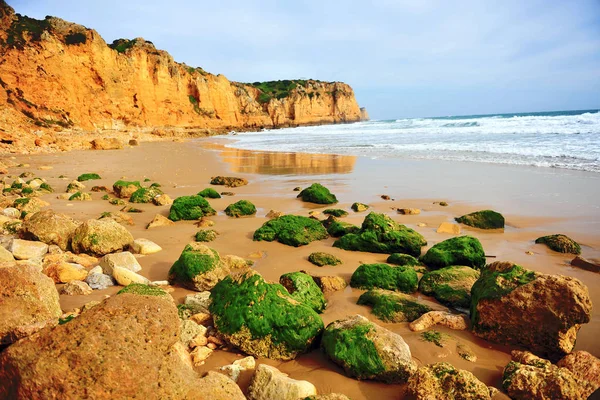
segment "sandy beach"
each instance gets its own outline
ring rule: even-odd
[[[264,216],[272,209],[289,214],[303,215],[328,208],[300,201],[292,188],[318,182],[328,187],[339,199],[338,207],[349,211],[348,222],[359,225],[367,213],[353,213],[349,206],[356,201],[370,204],[372,211],[386,213],[398,222],[416,230],[427,239],[429,247],[452,236],[435,232],[439,224],[469,212],[490,208],[503,213],[506,218],[506,230],[489,232],[462,226],[462,233],[478,237],[491,261],[511,261],[535,271],[572,276],[587,284],[593,304],[600,304],[600,278],[598,274],[569,266],[572,255],[556,253],[534,242],[538,236],[563,232],[582,244],[582,256],[592,258],[600,256],[600,176],[591,173],[543,168],[516,167],[443,161],[422,161],[395,159],[371,159],[349,156],[254,152],[224,147],[229,141],[221,137],[183,142],[154,142],[115,151],[89,151],[16,157],[16,162],[30,164],[28,168],[11,168],[12,175],[31,170],[46,180],[58,193],[42,197],[57,211],[79,220],[99,217],[102,212],[121,209],[101,199],[103,193],[92,193],[92,202],[70,202],[56,198],[71,180],[86,172],[96,172],[103,178],[93,183],[110,187],[117,179],[144,180],[161,183],[163,191],[173,198],[196,193],[209,186],[211,176],[232,175],[248,178],[248,186],[232,189],[213,186],[217,191],[228,190],[236,194],[209,201],[218,214],[212,218],[219,237],[208,245],[223,254],[232,254],[255,260],[254,268],[268,280],[277,282],[283,273],[302,270],[317,275],[339,275],[347,281],[361,263],[385,262],[388,255],[346,251],[332,247],[333,237],[296,248],[273,242],[254,242],[251,235],[268,219]],[[442,348],[422,340],[420,334],[409,331],[407,323],[384,323],[371,314],[369,307],[355,305],[362,291],[348,287],[327,297],[328,305],[322,317],[325,324],[357,313],[403,336],[419,366],[444,360],[472,372],[484,383],[500,388],[502,370],[509,361],[511,348],[492,344],[477,338],[468,331],[454,331],[441,327],[435,328],[451,336],[450,344]],[[311,381],[321,393],[340,392],[354,399],[399,399],[405,386],[350,379],[317,349],[288,362],[257,360],[275,366],[292,377]],[[174,226],[145,230],[155,214],[167,215],[170,207],[139,204],[142,213],[130,213],[136,225],[127,227],[135,238],[147,238],[160,245],[164,251],[139,258],[143,275],[152,280],[165,280],[170,267],[199,228],[191,221],[180,221]],[[595,307],[590,323],[580,329],[575,350],[585,350],[599,357],[600,311]],[[60,296],[63,312],[116,293],[116,287],[84,296]],[[234,219],[222,213],[226,206],[241,199],[251,200],[258,209],[256,216]],[[241,357],[238,352],[216,351],[198,371],[206,371],[217,368]],[[342,259],[343,265],[318,267],[307,261],[307,256],[316,251],[328,252]],[[456,343],[466,343],[477,355],[477,363],[467,361],[456,355]],[[420,215],[398,215],[392,207],[421,209]],[[189,291],[175,286],[172,295],[178,303]],[[242,376],[240,385],[244,388],[250,378]],[[381,200],[383,194],[389,195],[392,201]],[[39,170],[39,166],[51,166],[52,170]],[[447,208],[434,202],[448,201]],[[432,300],[418,293],[420,299]]]

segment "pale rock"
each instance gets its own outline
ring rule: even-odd
[[[181,332],[179,338],[180,341],[184,346],[189,347],[193,339],[199,335],[206,335],[206,328],[188,319],[181,321]]]
[[[89,270],[88,275],[97,274],[102,274],[103,272],[102,266],[98,265]]]
[[[4,216],[15,219],[19,219],[21,214],[21,212],[17,209],[13,207],[8,207],[3,210],[2,213]]]
[[[241,373],[248,370],[254,370],[256,365],[255,359],[251,355],[242,359],[234,361],[233,364],[227,365],[220,368],[220,372],[221,371],[228,376],[234,381],[237,382]]]
[[[280,211],[274,210],[270,210],[266,215],[267,218],[272,219],[278,218],[284,215],[284,213]]]
[[[50,244],[48,250],[48,254],[53,255],[59,254],[63,254],[63,250],[57,245],[54,244]]]
[[[170,283],[166,280],[162,280],[158,281],[152,281],[151,284],[153,286],[168,286],[169,284]]]
[[[208,219],[204,217],[200,217],[202,218],[197,222],[197,226],[202,228],[211,227],[215,225],[214,221]]]
[[[13,262],[16,260],[15,259],[12,253],[7,250],[2,246],[0,246],[0,262]]]
[[[71,194],[67,193],[63,193],[65,194],[61,194],[57,195],[57,199],[62,200],[69,200],[69,199],[71,196]]]
[[[155,205],[160,206],[172,205],[173,201],[167,194],[162,194],[153,198],[152,201]]]
[[[151,282],[146,278],[128,269],[117,266],[114,266],[112,272],[112,276],[118,284],[122,286],[126,286],[132,283],[136,283],[148,285]]]
[[[448,222],[442,222],[439,226],[436,231],[438,233],[445,233],[449,234],[458,235],[461,233],[461,229],[459,225]]]
[[[208,343],[206,336],[202,335],[197,335],[195,338],[190,341],[189,346],[191,349],[202,346],[206,346]]]
[[[61,291],[61,294],[68,295],[87,295],[92,293],[92,288],[86,283],[82,281],[75,280],[69,282],[65,284]]]
[[[400,208],[396,210],[399,214],[406,215],[417,215],[421,213],[421,210],[417,208]]]
[[[100,265],[102,268],[104,273],[110,275],[112,274],[114,267],[119,267],[127,269],[133,272],[137,272],[143,269],[135,257],[131,252],[126,251],[124,252],[109,254],[105,255],[100,261]]]
[[[213,343],[209,343],[205,346],[212,350],[216,350],[217,349],[217,345]]]
[[[203,346],[199,347],[196,347],[190,354],[194,366],[199,366],[203,365],[206,359],[212,354],[213,350],[207,347]]]
[[[159,245],[147,239],[139,238],[134,240],[131,246],[132,251],[137,254],[141,254],[146,255],[153,254],[161,251],[163,249]]]
[[[11,245],[10,250],[15,258],[19,260],[36,259],[41,259],[48,251],[48,245],[41,242],[29,241],[18,239],[14,239]]]
[[[257,368],[248,391],[248,400],[270,400],[274,399],[283,400],[296,400],[310,396],[317,395],[316,387],[308,381],[295,380],[288,377],[288,375],[281,372],[276,368],[265,364],[260,364]]]
[[[233,365],[240,366],[243,370],[255,369],[256,365],[256,361],[254,357],[250,356],[247,356],[247,357],[237,360],[233,362]]]
[[[65,283],[73,281],[80,281],[86,279],[88,272],[83,266],[75,263],[69,263],[62,260],[55,262],[44,262],[43,273],[53,279],[55,283]]]
[[[456,330],[465,330],[469,328],[470,322],[469,318],[465,315],[459,314],[453,314],[443,311],[431,311],[424,314],[420,317],[409,324],[409,328],[413,331],[418,332],[426,330],[431,327],[438,324]]]
[[[115,285],[112,277],[101,272],[99,273],[94,273],[90,274],[85,278],[85,282],[93,289],[98,290],[102,290]]]
[[[199,312],[209,313],[209,307],[211,303],[210,296],[210,291],[204,291],[194,294],[186,295],[184,302],[184,304],[194,306],[198,313]]]
[[[165,217],[161,215],[157,214],[152,221],[148,224],[146,229],[151,229],[166,226],[172,226],[176,223],[172,221]]]

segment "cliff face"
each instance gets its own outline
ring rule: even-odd
[[[40,21],[17,15],[4,1],[0,0],[0,131],[4,136],[17,135],[38,130],[38,136],[65,129],[79,128],[88,131],[154,128],[158,127],[219,130],[234,129],[247,129],[358,121],[362,117],[351,86],[338,82],[328,83],[316,81],[285,81],[286,90],[270,93],[265,92],[270,88],[263,85],[232,82],[223,76],[213,74],[175,62],[167,52],[156,49],[152,43],[141,39],[118,41],[109,46],[96,31],[55,18],[50,18]]]

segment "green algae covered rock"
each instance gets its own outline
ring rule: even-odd
[[[337,198],[325,187],[318,183],[313,183],[311,186],[303,190],[296,196],[306,202],[310,202],[318,204],[333,204],[337,203]]]
[[[113,185],[113,190],[116,196],[120,198],[128,198],[135,192],[142,187],[139,181],[129,181],[117,180]]]
[[[221,198],[221,195],[215,190],[211,188],[206,188],[198,193],[197,195],[200,196],[207,198],[216,199]]]
[[[360,315],[336,321],[329,324],[325,330],[321,342],[321,346],[326,355],[334,362],[344,368],[346,375],[360,379],[372,379],[392,383],[402,383],[407,381],[417,368],[412,359],[409,347],[401,336],[371,322],[366,318]]]
[[[314,341],[323,329],[323,322],[317,313],[309,307],[293,299],[281,284],[268,284],[258,273],[248,272],[248,273],[226,277],[211,290],[211,302],[209,310],[213,317],[215,327],[226,340],[249,355],[281,360],[290,360],[310,349]]]
[[[419,283],[419,291],[424,294],[434,296],[440,303],[455,307],[469,308],[471,303],[471,288],[480,276],[480,272],[469,267],[463,266],[452,266],[425,273]]]
[[[163,194],[162,190],[155,186],[151,186],[148,188],[140,188],[131,194],[129,201],[133,203],[151,203],[155,197],[159,196]]]
[[[173,221],[186,220],[195,220],[205,216],[215,215],[217,213],[204,198],[205,197],[195,195],[197,196],[184,196],[176,198],[171,206],[168,218]]]
[[[327,253],[321,252],[314,252],[309,255],[308,260],[313,264],[321,267],[327,265],[333,266],[341,264],[342,262],[340,259],[333,255]]]
[[[327,209],[323,211],[323,214],[328,215],[330,215],[334,217],[339,218],[348,216],[349,213],[347,211],[340,209]]]
[[[504,217],[500,213],[490,210],[483,210],[461,216],[454,219],[458,222],[470,226],[482,229],[503,229],[505,225],[505,221]]]
[[[223,185],[229,187],[237,187],[244,186],[248,184],[247,180],[243,178],[233,177],[218,176],[216,177],[212,177],[210,183],[210,184],[215,185]]]
[[[73,233],[71,244],[73,252],[77,254],[84,253],[100,256],[121,251],[128,248],[134,241],[133,237],[127,229],[112,219],[106,219],[98,220],[90,219],[78,226]]]
[[[567,236],[560,234],[555,234],[541,237],[536,239],[535,243],[544,244],[554,251],[562,253],[567,253],[579,255],[581,252],[581,248],[579,244]]]
[[[351,205],[352,210],[356,212],[361,212],[365,211],[369,209],[369,206],[365,204],[357,202],[356,202]]]
[[[246,200],[241,200],[237,202],[229,205],[225,210],[226,215],[238,218],[242,216],[248,216],[256,214],[256,209],[255,205],[250,202]]]
[[[131,283],[119,291],[118,290],[117,294],[121,294],[128,293],[140,295],[152,296],[171,297],[168,293],[159,287],[142,284],[136,283]]]
[[[333,246],[347,250],[371,252],[376,253],[403,253],[415,256],[421,255],[421,247],[427,244],[423,236],[411,229],[399,224],[386,215],[371,212],[364,219],[361,229],[356,233],[350,233],[343,236],[334,242]]]
[[[359,227],[346,222],[340,221],[335,220],[335,221],[330,222],[327,228],[327,232],[333,237],[341,237],[347,234],[352,233],[356,233],[360,231]]]
[[[81,175],[77,178],[77,181],[81,182],[89,180],[98,180],[102,178],[97,174],[95,173],[86,173]]]
[[[413,268],[400,266],[394,267],[387,264],[363,264],[356,269],[351,278],[350,284],[352,288],[367,289],[380,288],[390,290],[395,290],[407,293],[412,293],[417,290],[418,282],[418,278],[417,274]]]
[[[475,269],[479,269],[483,267],[486,261],[484,251],[482,246],[478,239],[470,236],[461,236],[448,239],[437,244],[430,248],[424,256],[420,260],[431,269],[438,269],[456,265],[462,265],[471,267]]]
[[[378,289],[372,289],[362,294],[356,304],[372,306],[372,313],[385,322],[411,322],[433,309],[417,301],[413,296],[393,291]]]
[[[303,272],[292,272],[284,274],[280,278],[280,284],[284,286],[292,298],[301,303],[306,305],[318,313],[322,313],[327,305],[323,293],[311,276]]]
[[[304,216],[284,215],[266,222],[262,227],[255,231],[253,238],[256,241],[272,241],[276,240],[284,244],[296,247],[306,245],[312,241],[324,239],[328,237],[327,232],[319,221]]]
[[[419,260],[412,256],[407,254],[397,253],[393,253],[387,258],[386,262],[389,264],[393,264],[403,266],[420,266],[422,265]]]
[[[216,231],[212,230],[202,230],[198,232],[197,232],[195,236],[196,241],[199,242],[210,242],[216,239],[218,235]]]

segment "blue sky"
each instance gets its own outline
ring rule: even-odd
[[[229,0],[216,1],[186,0],[155,1],[149,0],[7,0],[18,12],[36,18],[52,15],[96,29],[109,43],[118,38],[142,37],[174,55],[175,60],[244,82],[297,78],[345,81],[354,88],[359,104],[367,108],[373,119],[575,109],[600,108],[600,0],[557,1],[519,0],[488,1],[478,0],[375,0],[370,2],[349,0],[289,1]]]

